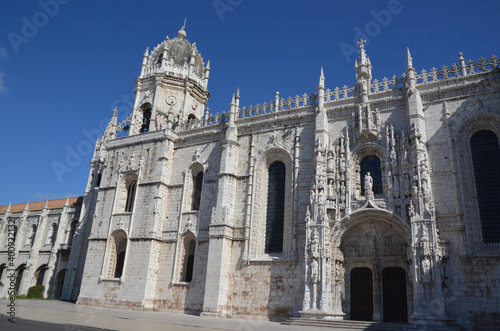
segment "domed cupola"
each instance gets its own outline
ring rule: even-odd
[[[171,39],[167,36],[165,40],[150,52],[147,48],[143,58],[141,73],[135,82],[137,89],[136,97],[129,135],[163,129],[166,124],[167,117],[170,122],[185,121],[189,119],[202,117],[207,100],[210,96],[207,89],[210,69],[209,61],[205,64],[197,48],[195,43],[190,43],[186,38],[187,34],[183,26],[177,33],[177,37]]]

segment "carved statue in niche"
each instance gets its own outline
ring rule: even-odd
[[[424,256],[421,261],[421,266],[422,282],[430,282],[431,280],[431,264],[428,256]]]
[[[319,249],[319,239],[317,231],[314,228],[312,232],[312,238],[311,236],[309,247],[310,245],[310,257],[316,259],[318,259],[320,254]]]
[[[333,170],[334,168],[334,159],[332,153],[329,153],[329,155],[327,161],[327,167],[329,170]]]
[[[404,193],[406,198],[411,196],[411,189],[410,178],[408,173],[405,173],[403,177]]]
[[[430,191],[426,180],[422,180],[421,182],[422,188],[422,195],[425,197],[429,197],[430,195]]]
[[[419,192],[418,187],[418,177],[419,176],[415,175],[413,176],[413,180],[412,193],[414,197],[417,197]]]
[[[344,154],[341,154],[340,165],[341,179],[344,180],[345,180],[346,164],[346,162]]]
[[[360,90],[360,94],[364,94],[367,93],[368,89],[368,87],[367,80],[363,77],[361,77],[358,82],[358,85]]]
[[[314,185],[311,186],[310,195],[310,204],[313,205],[315,201],[315,192],[316,186]]]
[[[390,156],[392,169],[396,172],[397,170],[397,154],[394,148],[391,148]]]
[[[370,174],[370,172],[367,172],[364,179],[364,187],[365,191],[372,191],[373,183],[373,179]]]
[[[328,197],[331,198],[335,198],[334,181],[333,179],[329,179],[328,182]]]
[[[314,258],[311,263],[311,271],[310,273],[311,281],[313,284],[317,284],[320,280],[319,269],[319,265],[318,263]]]
[[[306,224],[310,223],[312,220],[311,221],[311,216],[309,208],[309,207],[308,205],[306,211],[305,220]]]
[[[394,175],[393,178],[393,194],[394,198],[398,199],[400,196],[400,187],[399,180],[397,175]]]
[[[344,183],[342,181],[341,188],[341,195],[340,199],[342,203],[343,202],[345,201],[345,195],[346,191]]]
[[[324,180],[321,176],[318,180],[318,186],[317,184],[318,194],[318,202],[320,203],[324,203],[325,199],[324,198]]]
[[[415,209],[412,201],[410,199],[410,202],[408,208],[408,215],[410,219],[411,221],[412,219],[415,215]]]
[[[435,216],[435,206],[433,201],[431,200],[429,204],[429,213],[433,219]]]

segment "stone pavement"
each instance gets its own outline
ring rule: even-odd
[[[257,320],[229,319],[218,319],[204,318],[194,315],[190,315],[168,311],[142,311],[78,305],[66,302],[49,300],[16,300],[16,317],[25,320],[33,320],[66,325],[66,331],[79,331],[85,329],[78,326],[84,326],[100,328],[108,330],[132,331],[141,330],[187,331],[194,330],[198,331],[213,330],[276,331],[280,330],[299,331],[311,330],[311,327],[283,325],[275,322]],[[0,300],[0,318],[7,319],[8,300]],[[11,330],[22,330],[22,323],[12,324]]]

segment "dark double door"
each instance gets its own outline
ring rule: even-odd
[[[407,307],[406,284],[406,274],[403,268],[396,267],[391,267],[383,269],[382,276],[383,317],[385,322],[407,322]],[[354,268],[351,272],[351,281],[350,285],[351,299],[351,320],[372,321],[374,307],[373,296],[373,275],[370,268]]]

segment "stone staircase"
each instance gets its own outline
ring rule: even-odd
[[[326,320],[291,317],[282,322],[283,325],[290,325],[310,327],[319,327],[332,328],[342,330],[358,330],[381,331],[408,331],[412,330],[427,331],[460,331],[459,327],[447,327],[426,326],[409,324],[395,323],[371,322],[347,320]]]

